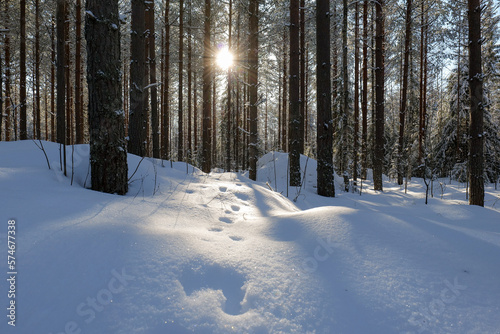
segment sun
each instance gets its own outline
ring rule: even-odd
[[[233,54],[226,48],[222,48],[219,52],[216,57],[216,62],[219,67],[225,70],[229,69],[233,64]]]

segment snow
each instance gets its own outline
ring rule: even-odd
[[[7,221],[15,218],[17,252],[16,329],[7,324],[9,281],[0,280],[0,303],[4,305],[0,333],[371,333],[500,333],[500,192],[488,185],[485,208],[466,205],[464,185],[453,183],[442,188],[434,184],[434,196],[426,206],[423,181],[413,179],[407,192],[385,178],[384,193],[373,192],[371,181],[363,182],[362,194],[341,192],[342,178],[336,177],[337,198],[322,198],[316,194],[316,161],[302,157],[301,162],[305,186],[301,189],[286,188],[287,154],[270,152],[260,160],[257,183],[238,173],[214,173],[207,175],[184,163],[173,163],[128,155],[129,177],[136,170],[127,196],[108,195],[88,190],[88,145],[76,146],[74,184],[58,171],[59,151],[58,144],[43,142],[53,169],[49,170],[43,154],[32,141],[0,142],[0,228],[1,272],[7,273]],[[67,148],[68,170],[71,176],[71,148]]]

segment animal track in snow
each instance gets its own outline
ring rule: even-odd
[[[229,224],[232,224],[233,223],[232,219],[231,219],[227,217],[221,217],[220,216],[219,221]]]
[[[231,208],[233,211],[239,211],[240,209],[241,208],[237,205],[232,205]]]
[[[228,237],[234,241],[241,241],[245,239],[243,237],[235,236],[230,236]]]
[[[242,314],[241,307],[245,292],[242,288],[245,282],[245,277],[232,268],[227,268],[217,265],[196,264],[196,265],[189,266],[184,269],[179,280],[187,296],[191,296],[193,292],[207,289],[216,290],[221,290],[226,299],[225,305],[223,307],[224,312],[231,315],[237,315]]]

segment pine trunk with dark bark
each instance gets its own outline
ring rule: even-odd
[[[299,0],[290,0],[290,43],[289,47],[290,59],[289,90],[289,111],[290,115],[289,124],[289,146],[290,152],[289,156],[290,176],[290,186],[301,186],[300,161],[300,127],[301,123],[300,106],[300,55],[299,32]]]
[[[163,74],[163,78],[162,92],[163,96],[162,101],[163,101],[162,110],[162,159],[166,160],[169,159],[170,152],[169,147],[169,137],[170,133],[169,129],[170,125],[169,118],[170,120],[169,88],[170,78],[170,27],[169,14],[170,0],[165,0],[165,12],[164,17],[165,25],[164,46],[165,50],[164,51],[163,67],[164,71]]]
[[[146,47],[145,32],[145,0],[132,0],[131,39],[130,85],[130,101],[129,124],[129,138],[128,149],[130,153],[143,157],[147,155],[146,144],[146,129],[147,123],[146,100],[145,88],[146,84],[146,64],[145,51]]]
[[[202,146],[202,170],[206,173],[210,173],[212,166],[212,151],[211,128],[211,107],[212,103],[211,99],[212,73],[212,62],[211,33],[211,0],[205,0],[204,34],[204,44],[203,67],[203,116],[202,129],[203,133]]]
[[[403,159],[404,155],[404,135],[406,114],[409,68],[409,60],[411,37],[412,7],[412,0],[407,0],[406,19],[405,41],[404,46],[404,51],[402,87],[399,117],[400,122],[399,125],[398,156],[397,171],[398,169],[398,184],[403,185],[404,167]]]
[[[118,0],[87,0],[86,11],[87,69],[87,78],[89,93],[89,118],[91,181],[93,190],[109,193],[124,194],[128,191],[128,177],[127,156],[125,135],[121,80],[120,34],[119,25]]]
[[[26,75],[27,77],[26,68],[26,0],[20,0],[20,92],[19,90],[20,98],[20,140],[27,140],[27,102]]]
[[[470,117],[470,130],[469,148],[470,152],[469,161],[469,177],[470,181],[469,198],[469,204],[472,205],[484,206],[484,123],[484,108],[482,63],[481,46],[481,5],[480,0],[468,0],[469,37],[469,83],[471,100]]]
[[[317,176],[318,194],[322,196],[331,197],[335,197],[333,158],[333,131],[332,106],[331,101],[332,97],[331,92],[330,57],[330,15],[329,0],[317,0],[316,4],[317,8],[316,12],[317,44],[317,72],[317,122],[318,126],[317,131],[317,145],[318,157]]]
[[[381,191],[383,190],[383,176],[384,157],[385,153],[384,146],[385,142],[384,135],[384,122],[385,124],[384,113],[385,105],[384,101],[385,87],[384,88],[385,80],[384,47],[384,0],[380,0],[375,4],[376,10],[376,34],[375,57],[375,100],[375,145],[373,167],[374,190]]]
[[[258,125],[257,127],[258,117],[257,111],[258,88],[258,49],[259,9],[259,0],[250,0],[249,7],[250,42],[249,63],[249,114],[250,137],[249,140],[249,178],[255,181],[257,178],[257,166],[258,152],[257,148],[258,142]]]

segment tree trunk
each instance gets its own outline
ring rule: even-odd
[[[56,14],[57,24],[57,99],[57,142],[63,146],[63,165],[60,167],[64,170],[64,175],[67,175],[66,164],[66,159],[65,148],[67,143],[66,130],[66,80],[65,67],[66,63],[65,50],[65,36],[66,0],[57,0],[57,10]]]
[[[203,127],[202,170],[206,173],[210,173],[212,165],[211,124],[211,107],[212,103],[211,98],[212,70],[213,65],[211,60],[212,56],[211,39],[211,0],[205,0],[204,34],[204,45],[203,68]]]
[[[289,157],[290,171],[290,186],[301,186],[300,163],[300,126],[301,122],[300,107],[300,97],[299,93],[300,85],[300,76],[299,55],[300,51],[299,38],[299,0],[290,0],[290,76],[289,93],[290,111],[289,109],[290,117],[289,147],[290,151]]]
[[[82,18],[81,11],[82,9],[81,0],[76,0],[76,32],[75,55],[75,101],[74,105],[75,109],[75,122],[76,136],[75,140],[76,144],[84,144],[84,126],[83,103],[82,104],[83,97],[82,80],[81,76],[82,68],[81,64],[82,60],[81,53],[82,45],[81,41],[82,37],[81,24],[82,26]]]
[[[283,101],[282,105],[283,111],[282,116],[282,152],[288,152],[288,126],[289,128],[288,119],[288,64],[287,49],[286,26],[283,33],[283,81]]]
[[[353,146],[353,180],[355,186],[357,181],[358,175],[358,149],[359,145],[358,141],[359,129],[359,6],[357,1],[355,4],[355,58],[354,91],[354,123]]]
[[[192,0],[189,3],[188,32],[187,30],[188,38],[188,85],[187,89],[188,93],[188,99],[187,132],[187,151],[186,153],[188,162],[192,162],[193,153],[192,140],[193,135],[192,134],[192,82],[193,78],[192,59]]]
[[[156,72],[156,48],[155,17],[155,9],[154,2],[147,2],[148,20],[148,25],[147,29],[149,32],[149,77],[151,93],[151,120],[152,130],[153,152],[153,157],[159,159],[160,157],[160,141],[159,126],[158,103],[157,83]]]
[[[51,99],[50,103],[51,117],[51,141],[56,142],[56,116],[55,118],[56,112],[55,102],[56,96],[56,84],[55,86],[56,78],[56,43],[55,22],[55,18],[56,17],[52,16],[51,21],[51,72],[50,79]]]
[[[179,70],[178,72],[179,76],[178,83],[178,161],[184,161],[184,128],[183,101],[183,65],[184,35],[184,18],[184,0],[180,0],[179,9]]]
[[[340,171],[344,180],[344,190],[349,192],[349,176],[348,172],[349,150],[349,143],[348,139],[349,127],[348,121],[349,117],[349,86],[348,63],[348,47],[347,43],[348,17],[348,4],[347,0],[343,0],[342,49],[342,73],[343,77],[342,82],[342,86],[343,90],[342,95],[342,110],[341,115],[342,119],[341,124],[342,124],[341,133],[341,139],[339,143],[339,148],[341,151],[341,162]]]
[[[317,8],[316,12],[317,48],[317,113],[317,143],[318,157],[317,178],[318,194],[322,196],[335,197],[333,158],[333,122],[331,108],[331,88],[330,65],[330,17],[329,0],[317,0],[316,4]]]
[[[300,18],[300,105],[300,112],[299,139],[300,140],[299,147],[300,154],[304,154],[305,144],[305,111],[306,89],[305,84],[306,76],[305,65],[306,61],[305,42],[305,37],[306,33],[305,28],[305,13],[306,9],[305,4],[305,0],[300,0],[300,8],[299,12]]]
[[[128,190],[128,177],[127,158],[122,97],[121,79],[120,38],[118,4],[118,0],[87,0],[86,36],[87,44],[87,75],[89,94],[89,118],[91,181],[93,190],[124,195]]]
[[[4,12],[5,28],[7,31],[5,34],[4,48],[5,52],[5,115],[5,140],[8,141],[10,140],[11,107],[11,73],[10,66],[11,68],[10,51],[10,22],[8,21],[9,15],[9,0],[4,0]]]
[[[232,87],[231,68],[228,68],[228,74],[227,78],[228,82],[227,89],[227,121],[226,144],[226,171],[230,172],[231,168],[231,146],[232,124],[232,112],[231,89]],[[229,24],[228,31],[229,34],[228,39],[228,48],[229,52],[232,52],[232,9],[233,5],[232,0],[229,0],[229,19],[228,26]]]
[[[40,97],[40,24],[39,20],[40,16],[40,11],[39,0],[35,0],[35,65],[34,63],[35,71],[35,80],[34,85],[35,90],[34,117],[35,129],[34,134],[34,138],[41,139],[41,114],[40,110],[41,106]]]
[[[384,86],[385,82],[384,51],[384,0],[380,0],[375,4],[376,10],[376,27],[375,68],[376,94],[375,135],[375,145],[373,166],[374,190],[381,191],[383,190],[383,179],[384,153],[384,111],[385,107],[384,102],[385,87]]]
[[[71,73],[70,68],[71,64],[70,41],[70,21],[69,4],[68,0],[66,1],[65,22],[65,38],[64,36],[65,44],[65,62],[66,100],[66,142],[68,146],[74,144],[73,139],[73,127],[74,125],[72,105]]]
[[[249,43],[250,50],[249,51],[249,102],[250,129],[249,156],[249,178],[255,181],[257,178],[257,166],[258,152],[257,148],[258,142],[258,129],[257,125],[258,119],[257,109],[258,90],[258,48],[259,11],[259,0],[250,0],[249,7],[250,40]]]
[[[368,134],[368,76],[368,29],[369,31],[368,22],[368,5],[369,1],[365,0],[363,4],[363,68],[362,73],[363,78],[362,99],[362,139],[361,178],[365,180],[367,177],[367,168],[368,154],[367,150]]]
[[[403,185],[404,167],[403,159],[404,155],[404,135],[406,114],[407,102],[408,81],[409,69],[409,60],[411,37],[412,7],[412,0],[407,0],[406,19],[406,24],[404,50],[403,71],[401,99],[399,118],[400,121],[399,126],[398,157],[397,170],[398,168],[398,184]]]
[[[163,72],[164,81],[162,87],[163,100],[162,125],[162,158],[166,160],[169,159],[169,130],[170,124],[169,120],[170,114],[169,93],[170,73],[170,27],[169,14],[170,0],[165,0],[165,12],[164,16],[165,26],[165,42],[164,61],[163,59],[164,67],[164,74]]]
[[[145,97],[146,69],[145,48],[146,50],[145,31],[145,0],[132,0],[131,30],[131,49],[130,78],[131,82],[130,87],[130,105],[129,128],[129,140],[128,147],[130,153],[143,157],[147,155],[146,146],[146,128],[147,124],[146,101]]]
[[[472,205],[484,206],[484,135],[483,130],[484,114],[483,81],[481,46],[481,7],[480,0],[468,0],[469,37],[469,81],[471,102],[470,115],[470,133],[469,148],[470,152],[469,161],[469,177],[470,181],[469,198],[469,204]]]
[[[27,103],[26,80],[26,75],[27,77],[26,68],[26,0],[20,0],[20,140],[27,140]]]

